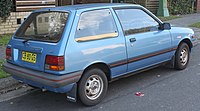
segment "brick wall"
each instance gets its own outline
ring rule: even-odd
[[[14,33],[16,30],[24,20],[31,12],[11,12],[10,16],[4,21],[3,22],[0,17],[0,21],[0,34],[5,34]]]
[[[200,13],[200,0],[197,0],[197,12]]]

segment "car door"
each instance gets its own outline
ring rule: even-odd
[[[128,72],[139,70],[148,67],[165,61],[170,60],[172,55],[171,50],[171,38],[169,30],[159,30],[159,22],[149,14],[144,9],[136,8],[127,8],[125,9],[115,9],[115,11],[121,23],[122,29],[123,27],[124,35],[126,40],[128,56]]]
[[[74,55],[72,56],[67,56],[65,59],[67,63],[68,63],[67,68],[70,72],[73,72],[77,70],[85,70],[85,68],[93,64],[105,63],[106,64],[110,67],[111,75],[112,79],[113,78],[120,75],[121,74],[126,73],[127,69],[127,57],[126,50],[125,41],[122,30],[117,27],[121,27],[118,21],[116,24],[114,17],[115,19],[116,17],[117,16],[113,16],[113,11],[107,8],[100,9],[98,8],[96,9],[90,9],[92,10],[84,9],[78,10],[75,17],[74,22],[71,33],[69,37],[69,41],[67,46],[67,50],[65,55]]]

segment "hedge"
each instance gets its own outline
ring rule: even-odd
[[[0,3],[0,18],[6,19],[10,14],[11,10],[12,10],[13,0],[1,0]]]

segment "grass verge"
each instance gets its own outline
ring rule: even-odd
[[[0,60],[0,80],[1,78],[5,78],[11,75],[9,75],[9,74],[3,71],[3,66],[2,68],[4,61],[5,60]]]
[[[174,20],[172,19],[182,18],[179,16],[175,15],[171,15],[167,17],[157,17],[159,18],[163,21]]]
[[[196,22],[198,23],[195,23],[189,26],[192,27],[200,28],[200,22]]]
[[[7,34],[3,35],[0,35],[0,46],[6,46],[8,43],[13,34]]]

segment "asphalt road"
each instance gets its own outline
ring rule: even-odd
[[[96,106],[91,107],[87,107],[83,106],[80,102],[76,103],[71,103],[66,101],[65,94],[58,94],[50,92],[46,92],[36,91],[30,94],[26,95],[4,102],[0,102],[0,111],[71,111],[75,110],[88,111],[145,111],[199,111],[200,109],[200,55],[200,45],[196,46],[198,47],[193,48],[191,56],[190,62],[187,69],[180,71],[164,67],[159,67],[155,69],[148,71],[122,79],[113,82],[109,84],[109,87],[107,95],[103,102],[102,102]],[[139,91],[144,93],[144,97],[139,97],[134,94]]]

